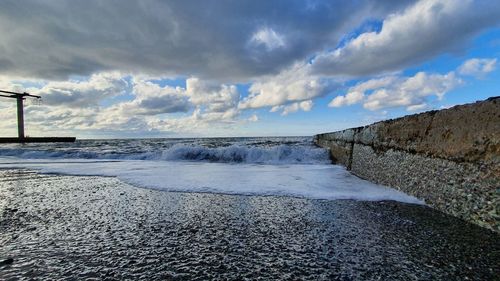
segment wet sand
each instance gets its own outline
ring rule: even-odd
[[[423,206],[391,202],[363,202],[348,200],[331,201],[269,196],[244,196],[213,194],[164,192],[134,187],[123,183],[114,178],[42,175],[26,170],[0,170],[0,280],[39,279],[141,279],[196,280],[219,279],[240,280],[244,279],[333,280],[498,280],[500,273],[500,235]]]

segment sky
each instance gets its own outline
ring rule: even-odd
[[[2,0],[0,6],[0,89],[24,92],[42,96],[41,101],[27,100],[25,108],[26,134],[30,136],[75,136],[79,138],[217,137],[228,136],[302,136],[366,125],[378,121],[472,102],[500,95],[500,0],[446,0],[394,1],[276,0],[260,1],[244,0],[154,1],[112,0],[108,1],[86,0]],[[0,99],[0,136],[17,136],[15,99]]]

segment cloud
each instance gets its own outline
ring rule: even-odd
[[[86,80],[78,81],[46,82],[42,88],[33,88],[29,89],[30,93],[42,96],[45,105],[54,106],[77,107],[97,106],[99,102],[107,98],[123,94],[129,88],[129,84],[125,78],[119,72],[113,72],[109,73],[101,73],[92,75]]]
[[[428,104],[428,97],[434,96],[441,100],[445,94],[462,84],[462,80],[456,76],[454,72],[450,72],[446,74],[428,74],[424,72],[417,72],[414,76],[406,77],[391,76],[387,77],[373,79],[360,83],[350,88],[345,96],[339,96],[333,99],[328,106],[333,107],[338,107],[360,103],[362,103],[364,108],[371,111],[397,107],[405,107],[409,111],[415,111],[427,108]]]
[[[371,110],[377,110],[385,108],[398,107],[406,107],[407,111],[419,111],[428,108],[428,96],[434,96],[440,99],[448,92],[463,84],[462,80],[456,73],[463,75],[470,75],[482,78],[488,73],[495,70],[497,59],[482,59],[474,58],[466,61],[454,71],[452,71],[447,74],[428,74],[424,72],[419,72],[411,77],[389,76],[371,79],[357,84],[349,88],[347,93],[336,97],[329,103],[328,107],[339,107],[362,103],[364,108]]]
[[[238,102],[240,98],[240,95],[235,85],[218,84],[214,82],[201,80],[198,78],[193,77],[186,80],[186,93],[189,98],[190,102],[199,107],[203,107],[208,112],[223,112],[237,107]]]
[[[126,76],[116,72],[102,72],[88,77],[64,81],[51,81],[36,79],[23,79],[18,77],[0,76],[0,89],[21,92],[25,91],[33,94],[42,96],[43,105],[48,106],[59,106],[75,108],[98,106],[100,102],[105,99],[121,95],[130,90],[130,85]],[[33,100],[29,99],[27,105]]]
[[[496,69],[496,64],[497,60],[496,58],[492,59],[482,59],[474,58],[466,61],[459,67],[458,72],[463,75],[467,75],[474,76],[480,78],[493,71]]]
[[[250,116],[247,120],[251,122],[257,122],[259,119],[257,115],[255,114],[254,114]]]
[[[108,108],[101,109],[96,120],[96,127],[101,128],[134,128],[138,127],[149,130],[161,130],[180,132],[187,132],[209,127],[216,128],[221,124],[244,122],[238,119],[240,112],[237,108],[239,93],[234,85],[217,84],[212,81],[205,81],[195,77],[186,79],[186,88],[181,87],[161,86],[153,82],[151,77],[143,77],[138,79],[134,79],[133,93],[136,95],[132,101],[118,103]],[[167,113],[187,113],[192,109],[190,115],[175,118],[156,116]]]
[[[185,93],[185,90],[180,87],[172,87],[168,86],[162,87],[149,81],[140,80],[134,82],[133,91],[135,93],[135,97],[133,101],[119,103],[115,105],[117,107],[122,111],[124,115],[154,115],[166,113],[187,112],[191,107],[191,106]]]
[[[312,100],[306,100],[308,101],[297,102],[286,105],[279,106],[275,106],[271,108],[271,112],[276,112],[281,110],[282,111],[281,115],[284,116],[288,115],[288,114],[296,112],[300,110],[305,111],[307,112],[311,110],[314,104]]]
[[[285,41],[284,36],[279,34],[272,29],[270,28],[263,28],[254,33],[251,39],[252,42],[258,45],[264,45],[267,49],[268,51],[285,46]]]
[[[186,87],[161,86],[155,82],[158,77],[124,75],[116,72],[95,74],[85,79],[60,82],[37,80],[17,80],[6,77],[0,75],[0,85],[6,89],[13,89],[17,87],[24,89],[30,84],[29,92],[42,95],[43,104],[39,106],[32,106],[28,104],[25,108],[27,121],[30,128],[39,128],[39,132],[61,130],[123,132],[151,132],[161,130],[165,133],[172,132],[195,132],[195,130],[212,128],[214,132],[223,124],[242,124],[248,120],[239,120],[240,111],[237,107],[239,99],[239,93],[235,85],[218,84],[213,81],[206,81],[193,77],[186,80]],[[15,102],[1,102],[2,111],[0,117],[7,121],[2,123],[0,128],[5,132],[14,132],[15,118]],[[102,102],[107,99],[116,97],[120,95],[124,96],[112,100],[111,104]],[[167,117],[163,114],[178,113],[181,116]],[[258,117],[251,120],[257,121]]]
[[[242,100],[238,107],[242,109],[267,107],[272,106],[278,106],[293,102],[308,100],[324,95],[330,91],[333,87],[330,81],[323,80],[319,77],[310,74],[310,66],[307,64],[295,64],[295,65],[274,76],[268,76],[253,82],[249,89],[250,95]]]
[[[303,0],[245,1],[162,1],[158,0],[136,1],[132,0],[110,1],[89,0],[83,1],[56,0],[48,1],[27,0],[23,1],[6,0],[0,2],[0,74],[59,80],[67,79],[73,75],[87,76],[97,72],[119,71],[125,73],[183,77],[195,76],[204,79],[215,79],[223,82],[240,81],[276,73],[298,61],[303,61],[315,53],[336,44],[343,33],[358,25],[368,17],[382,17],[405,6],[410,1],[378,1],[372,0],[348,1],[316,1],[306,7]],[[249,48],[248,43],[252,40],[265,48]]]
[[[426,103],[423,103],[419,104],[410,105],[407,107],[407,111],[420,111],[424,110],[428,108],[428,105]]]
[[[421,0],[402,11],[388,16],[383,22],[382,29],[378,32],[371,32],[363,33],[342,47],[330,52],[320,54],[314,59],[313,66],[314,72],[324,75],[338,75],[361,76],[402,69],[403,67],[422,61],[444,52],[461,50],[472,37],[487,28],[500,23],[500,1],[472,0],[457,1],[451,0]]]
[[[385,87],[390,85],[395,82],[399,78],[392,76],[376,79],[372,79],[362,83],[360,83],[355,86],[350,88],[348,92],[345,96],[338,96],[333,99],[329,104],[330,107],[339,107],[347,105],[351,105],[361,102],[365,97],[365,92],[373,89]]]
[[[58,107],[36,106],[30,106],[25,109],[25,118],[28,129],[37,128],[42,131],[61,130],[65,131],[70,130],[86,130],[91,129],[98,125],[96,122],[96,118],[99,113],[99,109],[91,108],[70,108],[62,106]]]
[[[51,1],[22,0],[0,1],[0,88],[21,91],[26,90],[44,97],[44,106],[26,106],[31,122],[41,128],[86,130],[147,131],[183,132],[224,128],[230,131],[232,126],[258,120],[256,113],[249,117],[248,110],[263,108],[286,115],[296,112],[312,110],[315,99],[329,94],[353,76],[377,75],[350,88],[346,94],[335,97],[328,106],[335,107],[361,104],[370,111],[393,107],[404,107],[411,112],[425,109],[433,99],[438,99],[462,83],[459,75],[482,77],[496,68],[496,59],[473,59],[464,63],[457,71],[444,74],[418,73],[411,77],[399,76],[396,71],[446,52],[461,52],[472,37],[488,27],[495,27],[500,21],[500,2],[481,0],[454,1],[450,0],[393,1],[389,0],[329,1],[274,0],[270,1],[162,1],[158,0],[84,1],[55,0]],[[185,87],[164,86],[160,81],[186,77]],[[16,104],[1,102],[2,116],[10,117]],[[384,20],[381,28],[366,28],[372,24]],[[16,120],[3,123],[1,129],[14,124]],[[248,94],[238,91],[249,84]]]

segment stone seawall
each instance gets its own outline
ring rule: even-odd
[[[493,230],[500,233],[500,97],[438,111],[433,111],[380,122],[371,125],[330,133],[315,135],[315,143],[322,147],[328,148],[333,162],[345,166],[354,174],[362,178],[398,189],[424,200],[427,204],[444,212]]]

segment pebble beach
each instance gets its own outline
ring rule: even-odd
[[[275,196],[249,196],[203,193],[169,192],[140,188],[124,183],[113,177],[46,175],[26,169],[2,169],[0,175],[0,280],[60,280],[68,279],[107,280],[139,279],[198,280],[214,279],[225,280],[424,280],[494,280],[500,276],[500,236],[496,233],[447,215],[426,206],[390,201],[321,200]]]

